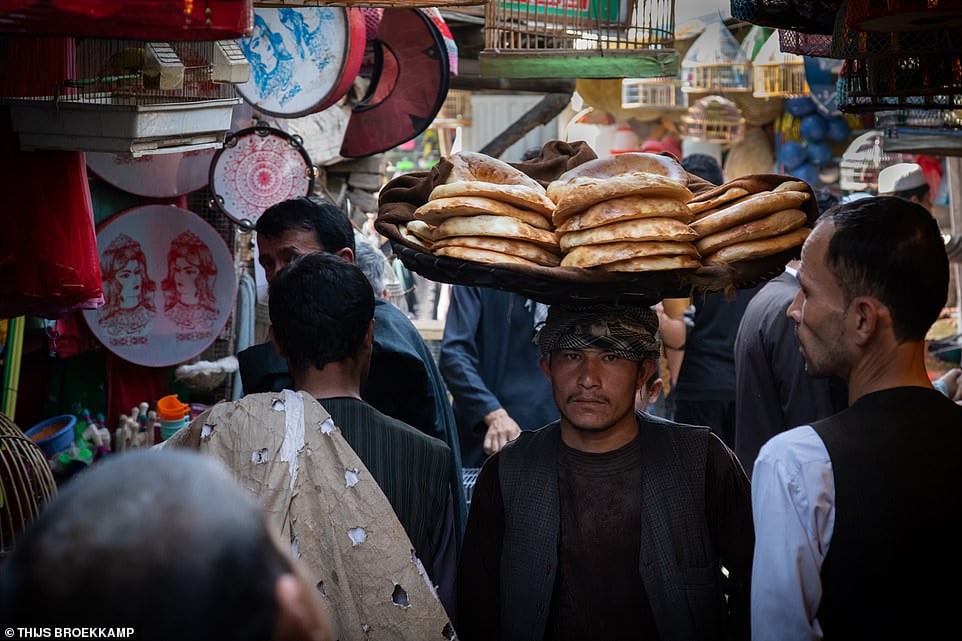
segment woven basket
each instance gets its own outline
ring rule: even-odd
[[[29,438],[4,414],[0,412],[0,490],[3,500],[0,504],[0,561],[12,550],[17,537],[29,523],[34,520],[42,508],[56,493],[57,487],[50,467],[40,448]]]

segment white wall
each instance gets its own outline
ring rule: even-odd
[[[462,149],[466,151],[478,151],[502,132],[542,99],[542,94],[473,94],[471,100],[472,126],[463,128]],[[512,162],[520,161],[524,152],[530,148],[535,147],[540,149],[547,141],[560,138],[558,131],[558,119],[556,118],[549,123],[534,129],[500,156],[501,160]]]

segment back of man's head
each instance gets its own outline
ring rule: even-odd
[[[277,238],[286,232],[292,230],[313,231],[323,250],[332,254],[346,248],[355,250],[354,230],[346,213],[334,205],[313,197],[297,197],[277,203],[266,210],[257,220],[255,229],[258,234],[270,238]]]
[[[368,279],[374,291],[376,297],[382,296],[385,290],[385,271],[388,265],[384,254],[368,240],[364,238],[356,238],[355,263]]]
[[[922,340],[946,304],[948,285],[948,260],[942,235],[937,223],[925,208],[918,204],[894,197],[872,197],[838,206],[828,211],[817,223],[831,221],[836,227],[827,250],[827,261],[848,302],[858,296],[869,295],[879,299],[891,312],[896,340]]]
[[[279,576],[291,571],[290,561],[279,552],[270,535],[262,509],[214,459],[187,452],[148,450],[117,455],[73,478],[37,518],[0,569],[0,610],[6,626],[131,627],[136,639],[164,641],[172,640],[271,639],[276,625],[275,584]]]
[[[717,160],[710,155],[698,153],[692,153],[684,158],[681,163],[683,168],[689,173],[703,179],[716,185],[720,185],[724,183],[724,179],[722,170]]]
[[[370,283],[358,267],[335,255],[317,253],[299,257],[274,277],[269,289],[269,307],[274,339],[287,358],[293,371],[300,372],[309,367],[323,369],[326,364],[345,360],[358,355],[374,313],[374,294]]]

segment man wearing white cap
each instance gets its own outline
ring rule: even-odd
[[[878,196],[895,196],[918,203],[931,212],[932,202],[929,186],[919,165],[915,163],[898,163],[885,168],[879,173],[878,186]]]

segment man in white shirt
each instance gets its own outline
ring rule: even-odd
[[[801,288],[786,313],[795,323],[807,372],[814,376],[838,375],[849,383],[849,408],[829,418],[775,435],[760,451],[753,471],[753,507],[756,536],[752,582],[752,636],[755,641],[776,640],[935,638],[953,622],[960,592],[954,580],[962,570],[962,556],[957,553],[956,511],[962,502],[962,479],[957,470],[962,453],[962,409],[933,389],[925,367],[925,335],[945,305],[948,282],[948,262],[937,223],[921,205],[890,197],[878,197],[839,206],[822,216],[804,246],[798,276]]]

